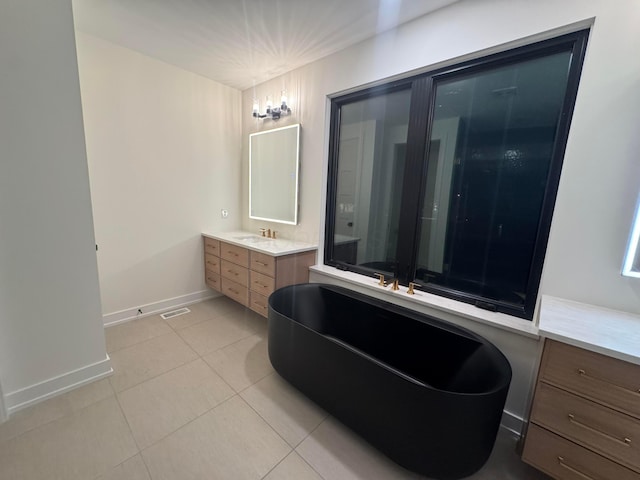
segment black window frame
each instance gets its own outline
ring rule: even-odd
[[[589,28],[490,55],[377,85],[331,99],[329,152],[324,253],[324,264],[338,268],[373,277],[377,270],[333,259],[341,110],[344,105],[400,90],[411,90],[411,97],[399,233],[403,241],[397,243],[397,264],[391,274],[406,286],[411,281],[419,284],[421,290],[495,311],[530,320],[534,314],[550,229],[573,112],[586,51]],[[524,305],[518,306],[462,291],[424,282],[413,280],[417,266],[420,207],[425,195],[423,178],[426,173],[429,143],[434,115],[435,84],[439,81],[462,74],[471,74],[552,54],[571,51],[571,57],[564,101],[560,112],[534,248],[529,274]]]

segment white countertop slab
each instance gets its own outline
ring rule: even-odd
[[[280,256],[317,250],[317,245],[280,238],[275,239],[271,239],[249,232],[235,231],[229,232],[214,232],[216,233],[205,232],[201,233],[205,237],[215,239],[251,250],[276,257]]]
[[[338,279],[370,290],[370,294],[387,302],[399,304],[398,299],[408,308],[412,308],[412,305],[420,305],[445,312],[474,321],[535,339],[539,338],[538,329],[534,322],[505,314],[480,309],[472,305],[418,290],[414,295],[407,295],[405,286],[398,291],[392,291],[388,288],[379,287],[377,279],[353,272],[340,270],[334,267],[323,265],[310,266],[311,271]]]
[[[625,312],[618,311],[544,295],[541,302],[539,329],[540,335],[569,344],[636,364],[640,364],[640,316]]]

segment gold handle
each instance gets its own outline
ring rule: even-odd
[[[565,462],[564,458],[560,456],[558,456],[558,461],[561,467],[562,467],[573,473],[586,480],[595,480],[590,476],[581,472],[575,468],[571,466],[566,463]]]
[[[385,287],[386,285],[384,278],[384,275],[379,273],[374,273],[374,277],[375,276],[379,277],[379,280],[378,285]]]
[[[412,295],[416,294],[415,293],[414,289],[419,286],[419,285],[413,282],[409,282],[409,287],[407,291],[407,294]]]
[[[274,230],[272,233],[272,238],[275,239],[276,239],[276,233],[278,233]]]
[[[260,228],[260,231],[263,237],[265,237],[266,229],[264,228]]]
[[[636,395],[640,395],[640,387],[635,391],[607,380],[603,379],[587,374],[585,370],[580,368],[577,371],[578,374],[584,378],[603,383],[613,387],[619,390]]]
[[[625,446],[630,446],[631,442],[631,439],[627,437],[620,439],[612,435],[590,426],[578,420],[576,420],[574,415],[570,413],[568,416],[570,422],[578,426],[591,432],[599,435],[619,443]]]
[[[399,280],[397,279],[395,279],[392,284],[391,289],[391,290],[395,291],[399,290]]]

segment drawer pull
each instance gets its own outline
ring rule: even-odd
[[[267,288],[267,285],[257,281],[254,282],[254,283],[259,286],[265,288]]]
[[[215,262],[207,261],[206,263],[210,265],[217,266],[217,262]]]
[[[227,270],[228,273],[233,274],[237,276],[239,275],[238,272],[236,272],[232,270]]]
[[[595,433],[606,438],[617,442],[625,446],[630,446],[631,442],[631,439],[626,437],[622,439],[622,440],[605,432],[599,430],[577,420],[573,414],[568,414],[569,421],[575,425],[587,430],[593,433]]]
[[[228,254],[233,255],[237,257],[238,255],[238,253],[231,251],[227,251]]]
[[[229,291],[237,295],[239,295],[240,292],[237,291],[231,288],[228,288]]]
[[[217,283],[217,280],[210,277],[207,277],[207,280],[212,282],[213,283]]]
[[[266,263],[261,262],[256,260],[254,260],[254,263],[256,263],[264,267],[268,266],[268,264]]]
[[[610,381],[589,375],[584,369],[578,369],[577,372],[581,377],[592,380],[604,383],[613,387],[620,390],[633,394],[640,395],[640,387],[635,391],[619,385]]]
[[[565,462],[563,457],[559,456],[558,459],[559,465],[564,468],[578,476],[586,480],[596,480],[592,477],[583,473],[571,466],[566,463]]]

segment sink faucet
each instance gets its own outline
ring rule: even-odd
[[[260,228],[260,231],[263,237],[271,238],[275,238],[276,231],[273,231],[273,235],[272,237],[272,232],[270,228],[266,229],[264,228]]]

